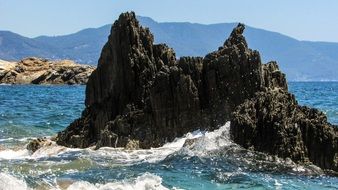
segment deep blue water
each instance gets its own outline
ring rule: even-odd
[[[85,87],[83,86],[16,86],[4,85],[0,87],[0,139],[9,138],[17,138],[44,136],[49,136],[54,135],[59,131],[65,128],[71,121],[80,116],[84,107]]]
[[[304,105],[317,108],[324,112],[327,116],[329,121],[334,124],[338,125],[338,82],[290,82],[289,85],[289,90],[296,95],[296,98],[301,105]]]
[[[298,166],[287,160],[282,160],[246,151],[231,142],[226,136],[228,127],[224,126],[219,130],[210,133],[200,132],[188,134],[186,138],[201,136],[192,147],[182,147],[185,137],[158,149],[134,151],[106,148],[98,150],[86,149],[67,149],[57,146],[36,153],[32,155],[24,150],[24,146],[31,138],[45,136],[52,136],[64,128],[72,121],[80,116],[84,106],[84,86],[5,86],[0,86],[0,189],[11,186],[15,189],[26,188],[49,189],[53,188],[62,189],[73,188],[122,189],[133,188],[158,189],[162,188],[175,189],[338,189],[338,178],[324,175],[307,175],[312,173],[311,168]],[[330,122],[338,125],[338,82],[298,82],[289,84],[289,90],[295,94],[300,104],[318,108],[326,113]]]

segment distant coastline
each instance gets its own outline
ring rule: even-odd
[[[94,71],[95,67],[87,65],[78,64],[73,61],[69,60],[54,60],[54,61],[42,58],[30,57],[24,59],[17,62],[12,62],[8,61],[0,60],[0,84],[45,84],[60,85],[64,84],[71,85],[77,84],[82,85],[86,84],[90,75]]]

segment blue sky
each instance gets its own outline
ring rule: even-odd
[[[206,23],[242,22],[248,25],[255,27],[278,32],[291,36],[301,40],[322,41],[331,41],[338,42],[338,0],[255,0],[163,0],[52,0],[0,0],[0,30],[9,30],[26,36],[33,37],[41,35],[59,35],[72,33],[85,28],[92,27],[98,27],[113,22],[121,12],[133,10],[139,15],[148,16],[160,22],[167,21]]]

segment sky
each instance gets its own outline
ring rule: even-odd
[[[159,22],[188,22],[205,24],[235,22],[241,22],[254,27],[282,33],[300,40],[323,41],[338,42],[338,0],[237,0],[126,0],[16,0],[0,0],[0,30],[8,30],[29,37],[34,37],[42,35],[47,35],[51,36],[69,34],[90,27],[98,27],[108,24],[113,23],[120,13],[133,10],[138,15],[150,17]]]

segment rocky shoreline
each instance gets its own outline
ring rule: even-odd
[[[117,147],[142,148],[158,147],[196,129],[209,130],[216,129],[227,121],[231,121],[231,134],[233,141],[246,148],[278,156],[284,158],[289,158],[298,163],[312,163],[324,169],[338,171],[338,128],[328,123],[325,114],[315,109],[299,106],[293,95],[288,92],[285,76],[279,69],[276,62],[262,64],[259,52],[249,49],[243,34],[245,27],[241,23],[234,29],[230,36],[218,50],[203,57],[183,57],[177,60],[173,49],[164,44],[153,45],[154,37],[147,28],[141,27],[136,18],[134,13],[123,13],[113,25],[108,41],[102,50],[97,69],[93,72],[88,81],[86,91],[86,106],[81,118],[76,120],[56,137],[56,142],[60,145],[83,148],[93,146],[99,148],[104,146]]]
[[[70,85],[77,84],[83,85],[87,83],[89,77],[95,68],[91,66],[87,65],[81,65],[69,60],[51,61],[46,59],[31,57],[22,60],[18,62],[14,62],[0,61],[0,84],[66,84]]]

